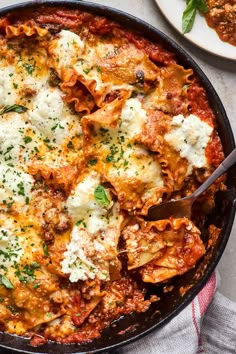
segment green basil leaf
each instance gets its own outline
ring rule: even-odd
[[[182,16],[182,31],[184,34],[190,32],[191,30],[192,29],[196,14],[196,3],[194,0],[190,0],[188,3],[186,8]]]
[[[14,287],[14,286],[4,275],[0,275],[0,281],[2,284],[3,285],[8,289],[13,289]]]
[[[110,203],[110,199],[104,187],[100,185],[98,186],[97,186],[94,192],[94,196],[98,204],[104,207],[108,207]]]
[[[13,105],[8,105],[4,106],[0,112],[1,116],[2,115],[4,114],[13,111],[11,112],[23,113],[27,111],[28,109],[27,107],[20,105],[15,104]]]
[[[200,11],[204,13],[207,13],[208,12],[208,8],[206,0],[197,0],[197,7],[199,10]]]

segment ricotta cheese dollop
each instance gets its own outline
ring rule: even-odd
[[[186,117],[180,115],[174,116],[171,124],[172,128],[164,137],[168,144],[178,151],[181,157],[187,159],[189,163],[188,174],[192,172],[193,167],[201,168],[207,166],[207,162],[205,154],[205,149],[210,139],[213,129],[210,125],[203,121],[195,115],[192,114]]]
[[[101,177],[95,172],[91,172],[78,184],[67,200],[67,209],[74,222],[74,226],[71,234],[71,238],[70,242],[67,246],[67,250],[64,254],[64,259],[62,262],[62,272],[69,275],[70,282],[75,282],[79,280],[84,280],[97,278],[103,280],[108,280],[109,276],[107,260],[116,257],[116,252],[117,234],[119,231],[119,208],[117,204],[110,203],[107,208],[102,207],[96,200],[94,194],[95,188],[101,184]]]

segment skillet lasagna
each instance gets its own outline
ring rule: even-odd
[[[205,92],[192,69],[181,66],[171,52],[110,20],[74,9],[39,7],[38,9],[8,14],[0,20],[0,330],[31,338],[31,344],[36,346],[51,340],[63,343],[80,343],[98,337],[103,329],[121,316],[135,311],[144,313],[158,297],[145,295],[146,283],[158,284],[189,271],[205,253],[206,245],[202,238],[201,226],[214,206],[214,193],[224,187],[223,178],[219,179],[196,203],[191,220],[186,218],[162,220],[151,222],[144,221],[148,210],[152,205],[189,195],[210,175],[223,159],[222,146],[216,130],[215,119]],[[209,237],[218,230],[212,224],[208,229]]]

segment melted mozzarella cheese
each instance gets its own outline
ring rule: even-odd
[[[101,183],[100,177],[97,173],[93,172],[78,184],[67,201],[67,208],[75,223],[71,236],[70,242],[64,255],[64,259],[62,262],[62,271],[66,274],[70,274],[70,281],[75,282],[79,280],[93,279],[97,277],[104,280],[109,278],[106,267],[105,269],[97,264],[96,260],[106,258],[114,255],[110,255],[108,249],[112,247],[113,253],[116,253],[116,245],[117,231],[119,228],[119,208],[117,204],[112,207],[112,202],[109,207],[110,209],[108,217],[108,211],[100,206],[96,201],[94,195],[95,188]]]
[[[32,76],[28,75],[29,76],[26,76],[24,80],[24,84],[23,84],[25,88],[33,90],[37,92],[38,92],[41,90],[45,90],[47,87],[48,75],[40,75],[42,76],[36,78]]]
[[[95,48],[90,48],[77,62],[73,67],[77,74],[81,76],[86,80],[92,80],[96,81],[96,87],[94,88],[95,92],[107,92],[111,91],[124,89],[125,90],[132,91],[133,88],[132,85],[124,83],[120,84],[113,83],[114,78],[108,80],[103,78],[103,75],[99,65],[98,64],[98,60],[100,57]]]
[[[34,180],[32,176],[20,170],[15,167],[10,167],[6,165],[0,164],[0,203],[7,204],[13,202],[13,201],[25,204],[26,197],[29,200],[31,196],[31,190],[34,184]]]
[[[101,134],[101,142],[107,141],[105,144],[103,143],[97,148],[104,153],[107,162],[111,162],[108,172],[109,176],[113,178],[132,178],[153,185],[149,187],[163,187],[163,181],[161,177],[161,168],[159,164],[148,152],[145,148],[143,148],[134,142],[135,138],[142,133],[147,118],[146,111],[142,108],[142,104],[138,98],[131,98],[126,101],[121,113],[118,126],[115,128],[109,128],[105,129],[105,136],[101,131],[100,126],[97,127],[97,134]]]
[[[129,138],[131,138],[141,133],[146,120],[147,120],[146,112],[142,107],[141,102],[136,98],[131,98],[127,100],[125,105],[122,111],[120,119],[121,119],[121,123],[119,127]]]
[[[29,163],[36,152],[39,151],[40,147],[43,143],[39,132],[37,132],[27,119],[27,114],[19,114],[12,112],[13,113],[4,114],[0,122],[0,164],[10,166],[14,166],[26,172],[27,172],[27,164]]]
[[[187,159],[189,163],[188,174],[192,172],[193,167],[201,168],[203,167],[207,167],[207,162],[205,154],[205,149],[208,143],[213,130],[213,128],[196,116],[192,114],[187,117],[180,115],[173,117],[172,124],[171,122],[172,128],[169,133],[165,134],[164,138],[175,150],[179,152],[180,156]]]
[[[161,178],[161,169],[160,164],[156,161],[149,155],[147,150],[136,145],[131,145],[130,143],[131,148],[126,148],[123,156],[119,163],[114,166],[110,168],[109,175],[115,178],[122,176],[122,178],[132,178],[137,179],[144,183],[150,184],[154,187],[163,187],[163,181]]]
[[[25,53],[22,52],[19,56],[15,55],[15,61],[13,65],[9,65],[7,59],[1,58],[0,67],[0,106],[12,105],[17,104],[23,105],[29,108],[31,104],[31,93],[34,94],[43,89],[47,86],[48,76],[48,71],[46,68],[46,50],[35,52],[34,57],[29,56]]]
[[[84,48],[84,44],[80,37],[74,33],[70,31],[66,30],[62,30],[59,34],[59,39],[55,40],[52,47],[52,51],[56,57],[57,62],[59,67],[65,67],[72,64],[74,62],[80,58],[81,53],[82,53]]]
[[[7,268],[14,265],[14,264],[19,262],[21,258],[24,253],[24,250],[19,238],[14,233],[12,229],[12,226],[11,228],[5,227],[0,227],[0,251],[1,249],[0,256],[0,267],[2,266]]]
[[[6,205],[10,203],[16,202],[24,204],[26,199],[30,199],[31,195],[31,189],[34,183],[34,178],[24,172],[25,166],[22,160],[23,155],[25,160],[29,161],[30,155],[28,148],[23,149],[24,145],[26,145],[24,139],[27,135],[27,131],[29,130],[29,126],[25,121],[23,116],[15,113],[10,113],[3,116],[0,122],[0,202]]]
[[[107,224],[106,213],[107,215],[107,210],[101,207],[96,201],[94,196],[94,192],[96,188],[101,182],[100,177],[97,173],[93,172],[89,175],[77,185],[74,191],[70,196],[67,201],[67,207],[70,214],[75,222],[80,222],[82,227],[83,223],[90,234],[95,234],[99,230],[106,228]]]
[[[24,145],[23,139],[27,126],[25,122],[21,117],[21,116],[17,114],[11,113],[12,114],[5,115],[1,118],[0,125],[0,164],[8,164],[6,163],[14,164],[18,164],[19,160],[20,149],[20,145]]]
[[[8,105],[12,105],[16,103],[16,100],[17,96],[13,87],[13,83],[12,76],[14,75],[15,71],[14,67],[12,66],[8,66],[4,67],[0,67],[0,105],[3,106]]]
[[[103,78],[103,74],[99,64],[102,58],[106,57],[107,53],[115,53],[116,49],[114,45],[100,42],[96,43],[96,46],[86,45],[80,37],[71,31],[63,30],[59,33],[59,37],[55,39],[50,47],[49,51],[55,64],[55,66],[60,77],[63,78],[65,73],[65,69],[69,70],[74,69],[76,73],[82,77],[85,81],[90,80],[96,81],[96,86],[94,89],[96,92],[101,91],[106,91],[120,89],[132,90],[132,85],[124,83],[114,84],[114,76],[110,83],[108,80]]]

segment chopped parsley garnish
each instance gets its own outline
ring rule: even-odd
[[[25,136],[23,139],[25,143],[26,144],[30,143],[32,140],[33,139],[29,136]]]
[[[70,149],[74,149],[74,146],[72,141],[69,141],[67,145],[68,148]]]
[[[18,190],[18,195],[26,196],[25,195],[24,185],[23,182],[21,182],[17,184]]]
[[[85,69],[82,71],[86,74],[88,74],[93,68],[92,67],[90,68]]]
[[[32,75],[33,71],[34,73],[35,68],[32,64],[28,63],[24,63],[23,66],[29,75]]]
[[[29,276],[34,276],[34,271],[39,268],[40,268],[40,264],[36,262],[31,263],[29,266],[28,264],[24,266],[23,270],[23,274],[24,273]]]
[[[88,164],[92,166],[96,165],[97,161],[97,159],[90,159],[88,162]]]
[[[8,146],[4,154],[5,155],[9,153],[14,147],[15,146],[11,145],[9,146]]]
[[[35,283],[33,286],[34,289],[37,289],[40,285],[40,283]]]
[[[14,287],[14,286],[10,281],[8,278],[3,275],[0,275],[0,283],[5,286],[5,288],[9,289],[13,289]]]
[[[45,257],[47,257],[48,259],[49,255],[47,244],[43,243],[43,250]]]
[[[51,129],[51,131],[55,131],[57,128],[64,129],[64,127],[59,124],[61,123],[56,123]]]
[[[10,305],[7,305],[7,308],[11,311],[13,315],[18,315],[18,311],[17,310],[14,306]]]
[[[17,276],[20,281],[21,282],[26,284],[27,283],[36,281],[35,280],[35,276],[34,272],[35,270],[40,268],[41,267],[39,263],[35,262],[30,263],[32,264],[27,264],[21,269],[17,268],[16,272],[15,270],[15,275]]]
[[[112,155],[107,155],[106,160],[106,162],[112,162],[114,160],[114,156]]]
[[[83,224],[84,219],[80,219],[82,220],[78,220],[76,223],[76,226],[79,226],[82,222]]]

